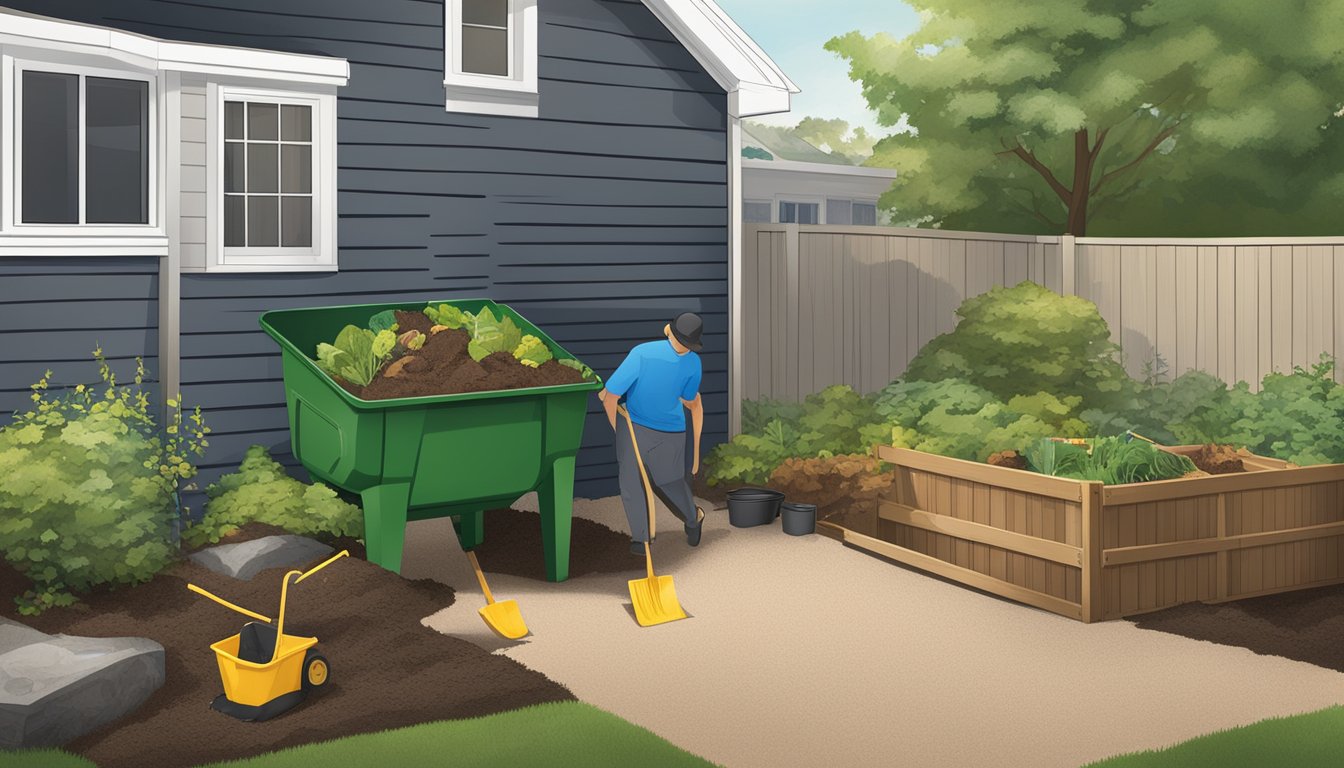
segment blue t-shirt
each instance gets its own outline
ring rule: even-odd
[[[667,339],[644,343],[635,347],[606,382],[606,390],[613,395],[626,397],[626,406],[634,423],[651,429],[668,432],[685,431],[686,427],[682,399],[689,401],[695,398],[701,382],[702,368],[699,356],[694,352],[678,354]]]

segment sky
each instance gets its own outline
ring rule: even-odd
[[[859,84],[849,80],[847,62],[822,47],[833,37],[855,30],[869,36],[880,31],[901,38],[918,28],[918,17],[913,9],[897,0],[717,0],[720,7],[733,18],[803,91],[794,96],[790,113],[752,118],[771,124],[791,125],[808,116],[846,119],[852,126],[861,125],[877,135],[885,135],[891,130],[880,128],[862,96]]]

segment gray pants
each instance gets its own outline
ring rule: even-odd
[[[686,435],[685,431],[672,433],[654,430],[635,424],[635,430],[641,455],[654,492],[682,521],[696,521],[697,513],[688,477],[685,457]],[[632,539],[636,541],[649,541],[649,535],[647,498],[631,441],[630,431],[623,417],[618,415],[616,429],[616,451],[619,467],[619,484],[623,506],[629,523]]]

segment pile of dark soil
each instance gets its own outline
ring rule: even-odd
[[[1028,470],[1028,464],[1025,458],[1021,454],[1016,451],[1009,450],[995,453],[989,456],[985,463],[995,466],[1024,470]]]
[[[545,574],[539,513],[510,509],[498,509],[485,512],[485,539],[476,550],[484,568],[491,573],[499,573],[545,581]],[[630,533],[615,531],[597,522],[575,517],[571,526],[570,578],[597,573],[613,573],[644,570],[643,557],[633,557],[629,551]]]
[[[896,472],[882,470],[882,463],[872,456],[857,454],[813,459],[789,459],[775,469],[770,478],[769,487],[784,493],[789,501],[814,504],[818,509],[818,520],[831,514],[874,509],[879,499],[895,497]]]
[[[1263,655],[1275,655],[1344,672],[1344,644],[1339,641],[1344,635],[1344,584],[1298,591],[1218,604],[1189,604],[1130,618],[1138,627],[1221,644],[1243,647]]]
[[[453,589],[431,581],[409,581],[362,560],[342,559],[291,590],[286,629],[320,638],[319,647],[332,666],[330,688],[286,714],[262,724],[240,722],[208,708],[211,700],[223,690],[210,644],[237,632],[246,619],[186,590],[189,581],[247,608],[271,615],[277,610],[282,570],[269,570],[244,583],[184,562],[143,585],[98,593],[73,608],[53,609],[38,617],[15,616],[13,597],[28,587],[27,581],[8,566],[0,567],[0,613],[46,632],[91,636],[142,636],[165,646],[167,682],[135,713],[66,746],[105,768],[124,766],[170,768],[255,755],[280,748],[438,720],[475,717],[544,702],[574,699],[569,690],[513,661],[420,625],[421,619],[453,603]]]
[[[584,376],[578,371],[552,360],[536,368],[524,365],[507,352],[493,353],[477,363],[466,351],[471,336],[464,330],[442,330],[431,335],[432,322],[421,312],[396,311],[398,333],[414,330],[426,334],[427,338],[421,349],[389,361],[365,388],[337,378],[337,383],[357,398],[374,400],[501,390],[580,383]]]
[[[1205,444],[1188,456],[1198,469],[1213,475],[1246,472],[1245,466],[1236,449],[1229,445]]]

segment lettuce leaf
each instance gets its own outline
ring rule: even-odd
[[[592,380],[596,378],[596,375],[592,369],[586,365],[575,359],[569,358],[556,361],[561,365],[572,368],[580,372],[585,380]]]
[[[395,310],[386,310],[373,315],[368,322],[368,328],[376,333],[383,330],[390,330],[395,332],[398,327],[395,317]]]
[[[553,355],[550,350],[540,338],[531,334],[523,336],[521,343],[513,351],[514,357],[527,367],[537,368],[542,364],[553,359]]]
[[[441,304],[437,306],[430,304],[424,311],[425,315],[430,318],[434,325],[442,325],[451,329],[460,329],[467,326],[473,319],[471,313],[465,312],[454,306],[447,304]]]
[[[496,318],[487,306],[476,314],[468,326],[472,339],[468,346],[468,352],[475,361],[479,362],[489,355],[498,352],[513,352],[523,340],[521,331],[510,317]]]
[[[334,344],[320,343],[317,348],[317,366],[330,376],[339,377],[361,387],[367,386],[395,347],[397,338],[393,331],[385,329],[376,333],[353,325],[346,325],[337,337]]]

